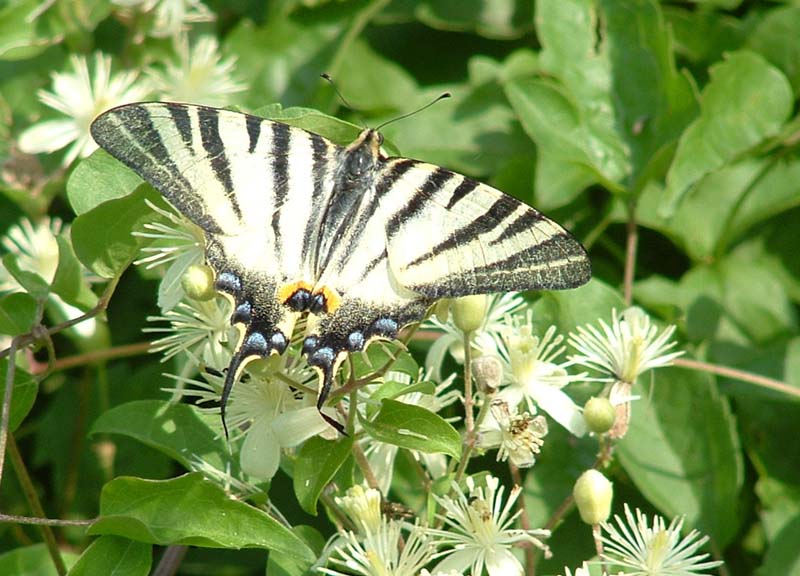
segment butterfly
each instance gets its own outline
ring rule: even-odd
[[[569,289],[589,281],[592,269],[584,247],[563,228],[534,209],[494,188],[436,165],[401,157],[387,157],[380,151],[383,139],[378,130],[366,129],[346,148],[300,128],[242,113],[189,104],[152,102],[122,105],[96,117],[90,129],[96,143],[158,190],[173,207],[204,231],[206,263],[215,271],[215,288],[233,302],[232,322],[240,335],[226,373],[221,400],[221,415],[225,431],[225,406],[233,386],[250,360],[286,352],[298,317],[307,316],[302,352],[321,377],[317,407],[324,419],[342,433],[342,424],[322,412],[339,366],[348,353],[364,350],[374,339],[395,339],[403,326],[421,320],[437,299],[503,291]]]

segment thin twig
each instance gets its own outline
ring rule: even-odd
[[[628,203],[628,219],[626,227],[626,250],[624,274],[623,285],[623,295],[626,306],[630,306],[632,302],[632,293],[635,270],[638,240],[638,231],[635,210],[636,208],[634,200]]]
[[[154,571],[152,572],[152,576],[172,576],[176,574],[188,550],[188,546],[182,545],[169,545],[166,549]]]
[[[0,523],[7,523],[31,525],[66,526],[88,527],[96,521],[96,519],[78,520],[70,520],[46,518],[4,514],[0,513]]]
[[[106,309],[109,301],[115,290],[120,278],[118,275],[110,280],[103,293],[94,307],[85,313],[77,317],[54,326],[43,329],[47,336],[51,336],[80,323],[95,316]],[[29,333],[18,336],[17,348],[23,347],[36,341],[42,333],[36,330],[29,332]],[[0,352],[0,358],[10,356],[10,347]]]
[[[530,520],[527,511],[524,493],[517,501],[517,507],[519,511],[519,520],[521,528],[526,531],[531,530]],[[524,550],[526,570],[526,574],[530,576],[535,576],[536,572],[535,561],[535,554],[532,546],[526,546]],[[519,468],[509,460],[508,465],[513,483],[518,486],[522,486],[522,480]]]
[[[46,517],[32,481],[14,439],[13,435],[9,433],[8,438],[8,454],[29,507],[34,515],[42,518]],[[54,566],[59,576],[64,576],[67,572],[66,566],[62,557],[54,534],[49,524],[38,524],[41,534],[52,560]]]
[[[374,489],[379,490],[379,484],[361,447],[357,442],[353,442],[352,447],[352,453],[356,462],[365,478],[369,487]]]
[[[773,390],[792,396],[800,397],[800,389],[781,381],[737,369],[685,358],[677,358],[672,361],[675,366],[708,372],[734,379],[755,384]]]
[[[52,370],[57,371],[61,371],[73,368],[92,364],[113,359],[135,356],[146,354],[149,350],[151,343],[147,342],[140,342],[97,350],[82,354],[66,357],[56,360]],[[31,373],[35,375],[44,371],[44,368],[40,369],[37,367],[32,368]]]
[[[6,372],[5,387],[3,398],[2,410],[0,418],[0,487],[2,484],[2,475],[5,459],[5,455],[9,432],[10,420],[10,413],[13,387],[16,367],[15,363],[16,359],[16,353],[19,341],[18,337],[14,337],[9,348],[11,352]]]

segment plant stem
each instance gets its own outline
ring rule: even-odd
[[[37,495],[36,491],[13,436],[9,432],[8,439],[8,453],[24,495],[33,514],[38,517],[45,518],[46,516]],[[67,571],[64,561],[59,550],[55,536],[50,526],[46,524],[39,524],[39,529],[52,560],[54,566],[59,576],[65,575]]]

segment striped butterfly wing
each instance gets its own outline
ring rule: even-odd
[[[318,284],[332,288],[331,293],[346,295],[330,313],[310,318],[306,350],[313,365],[337,364],[347,351],[359,350],[374,337],[393,338],[401,326],[421,319],[435,299],[509,290],[574,288],[588,281],[592,273],[584,248],[567,231],[531,207],[495,189],[439,167],[410,159],[381,157],[375,145],[373,153],[373,174],[363,180],[348,214],[346,227],[337,231],[335,244],[327,251]],[[366,131],[348,150],[352,153],[368,144],[370,131]]]
[[[381,202],[381,210],[386,223],[386,246],[391,273],[399,284],[412,291],[431,298],[454,297],[491,292],[574,288],[587,282],[591,275],[591,267],[584,247],[563,228],[536,210],[500,191],[464,176],[436,166],[405,159],[389,159],[386,169],[398,175],[395,183],[385,194]]]
[[[321,221],[333,187],[333,172],[344,149],[317,135],[283,124],[244,114],[200,106],[155,102],[121,106],[105,112],[94,121],[90,131],[99,145],[157,189],[177,210],[204,230],[207,261],[216,273],[217,288],[231,296],[235,307],[231,320],[240,331],[240,340],[227,373],[222,402],[222,413],[229,391],[247,361],[274,352],[282,353],[286,348],[299,312],[281,303],[287,284],[302,283],[313,287],[315,251],[320,242]]]

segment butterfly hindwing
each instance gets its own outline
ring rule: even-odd
[[[574,288],[588,281],[591,274],[588,258],[582,246],[560,226],[534,209],[506,194],[464,176],[433,165],[411,161],[405,171],[385,193],[380,206],[386,226],[386,243],[391,271],[398,283],[410,290],[432,298],[453,297],[491,292]],[[387,164],[410,161],[391,158]]]

